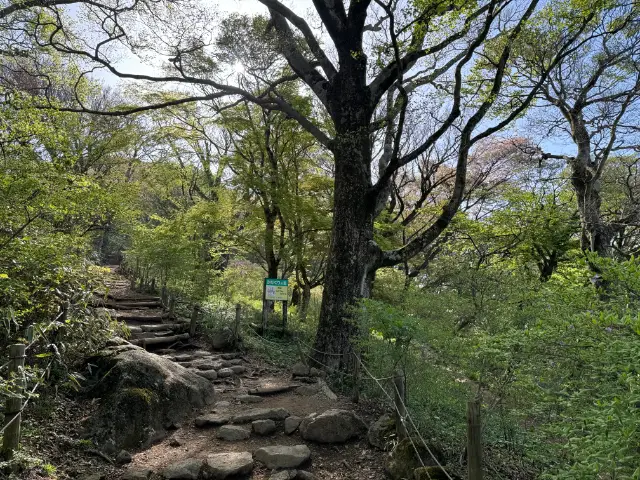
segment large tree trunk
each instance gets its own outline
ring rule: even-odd
[[[352,353],[352,342],[357,336],[358,326],[351,320],[349,309],[360,298],[369,296],[375,272],[378,248],[373,241],[373,233],[376,199],[372,194],[371,164],[372,156],[371,131],[371,120],[374,108],[367,82],[367,58],[362,49],[362,28],[353,28],[341,33],[338,51],[340,68],[327,88],[329,110],[336,132],[332,147],[335,161],[334,202],[332,233],[327,263],[319,323],[314,346],[313,356],[317,362],[330,368],[351,369],[354,364]]]
[[[569,162],[572,175],[571,179],[573,188],[576,194],[582,229],[581,246],[584,251],[590,251],[606,257],[609,253],[610,241],[612,236],[610,227],[603,220],[601,212],[601,195],[600,197],[602,167],[596,163],[592,163],[591,152],[591,143],[589,134],[581,114],[576,112],[572,117],[572,132],[574,140],[578,148],[578,155]],[[604,162],[606,158],[599,161]]]
[[[572,184],[576,194],[582,229],[581,246],[584,251],[591,251],[606,257],[609,253],[611,234],[609,226],[602,220],[601,211],[600,179],[593,179],[591,175],[581,166],[572,169]]]
[[[339,134],[335,149],[335,170],[334,209],[332,235],[325,279],[319,324],[315,341],[314,357],[320,364],[334,368],[351,368],[351,341],[356,336],[357,326],[350,320],[348,309],[359,298],[369,296],[373,271],[371,260],[373,247],[373,231],[375,202],[371,201],[368,194],[371,185],[370,161],[371,155],[369,133],[363,130]]]

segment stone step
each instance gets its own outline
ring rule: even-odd
[[[101,302],[103,303],[99,306],[103,306],[117,310],[142,309],[162,309],[163,307],[162,302],[134,301],[128,301],[126,302]]]
[[[176,343],[180,341],[189,339],[189,335],[187,332],[183,334],[151,338],[135,339],[131,341],[132,344],[144,347],[145,348],[152,346],[164,345]]]
[[[116,320],[121,321],[129,322],[127,321],[148,322],[161,322],[170,318],[170,313],[156,314],[153,313],[147,314],[137,311],[132,311],[130,312],[120,312],[116,314]]]
[[[175,334],[175,332],[171,330],[163,330],[165,331],[149,332],[132,333],[132,339],[145,339],[170,336]]]
[[[161,324],[141,325],[135,326],[140,328],[142,332],[153,332],[169,330],[175,331],[179,331],[185,328],[186,324],[180,323],[172,323],[168,324]]]
[[[107,294],[106,297],[110,300],[117,302],[126,302],[141,301],[156,302],[160,302],[161,298],[157,296],[153,296],[140,294],[133,292],[128,295],[120,296],[111,294]],[[123,286],[128,286],[127,284]]]

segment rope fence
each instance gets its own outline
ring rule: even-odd
[[[448,480],[453,480],[453,476],[449,473],[430,447],[417,426],[416,422],[407,405],[403,394],[394,382],[393,392],[387,391],[382,382],[396,379],[397,375],[379,378],[373,375],[360,356],[352,349],[350,353],[354,357],[357,367],[366,375],[361,379],[373,382],[392,406],[397,417],[406,431],[412,431],[405,438],[409,441],[417,459],[423,467],[427,466],[420,453],[419,443],[428,454],[431,460],[430,464],[435,464]],[[468,425],[467,456],[469,473],[468,480],[482,480],[482,454],[479,411],[480,407],[479,399],[468,402]],[[309,352],[314,352],[327,357],[335,356],[339,357],[344,355],[321,351],[297,337],[295,341],[307,349],[300,352],[308,359],[328,372],[343,377],[354,377],[355,374],[336,369],[317,360]],[[281,348],[281,344],[271,341],[251,328],[246,329],[252,336],[268,347]],[[431,474],[425,469],[426,476],[431,479]]]
[[[12,395],[6,399],[5,408],[5,421],[4,426],[0,429],[0,433],[3,437],[2,453],[5,459],[10,461],[15,451],[19,446],[20,438],[22,414],[29,404],[30,400],[35,396],[37,390],[44,382],[44,375],[38,380],[30,391],[25,394],[25,384],[24,361],[26,357],[26,352],[28,347],[33,344],[33,342],[28,346],[21,344],[15,344],[10,347],[10,359],[7,363],[9,370],[8,379],[13,373],[15,378]],[[55,359],[51,359],[43,372],[48,372]]]

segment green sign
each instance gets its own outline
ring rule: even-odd
[[[288,279],[274,279],[266,278],[265,281],[265,300],[288,301]]]

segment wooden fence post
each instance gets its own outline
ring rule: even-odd
[[[282,311],[283,333],[283,337],[286,332],[287,328],[288,312],[288,300],[287,302],[286,300],[282,302]]]
[[[395,403],[396,425],[396,433],[399,441],[400,441],[408,437],[408,433],[405,422],[406,417],[405,390],[406,392],[405,377],[403,371],[399,367],[394,378],[395,392]]]
[[[16,344],[10,346],[9,351],[10,360],[9,367],[9,378],[13,375],[15,382],[14,396],[7,398],[5,406],[5,420],[3,436],[3,455],[6,460],[10,460],[13,456],[15,450],[19,447],[21,424],[21,413],[23,401],[24,379],[24,374],[23,370],[24,366],[25,352],[26,348],[24,344]]]
[[[175,311],[176,299],[174,295],[170,294],[169,297],[168,303],[169,303],[168,307],[169,311],[169,317],[173,319],[174,317],[175,319]]]
[[[238,303],[235,308],[235,314],[234,335],[234,345],[237,347],[239,343],[239,334],[241,318],[241,305]]]
[[[191,319],[189,335],[191,337],[195,337],[196,327],[199,315],[199,305],[194,303]]]
[[[263,292],[262,299],[263,297],[262,312],[262,336],[266,336],[267,327],[268,313],[268,302],[266,299],[266,279],[264,279],[263,282]]]
[[[162,286],[161,293],[161,302],[163,306],[163,307],[167,307],[168,301],[168,295],[166,283],[165,282]]]
[[[482,450],[481,427],[481,405],[478,399],[468,402],[467,409],[467,433],[468,437],[467,442],[468,468],[468,480],[482,480],[483,476],[482,463]]]
[[[359,403],[360,387],[360,378],[361,374],[360,369],[360,361],[357,355],[354,350],[353,354],[355,365],[354,363],[353,386],[352,399],[353,403]]]

